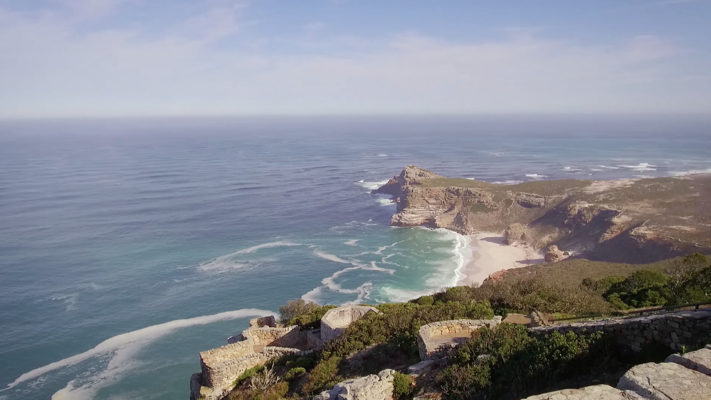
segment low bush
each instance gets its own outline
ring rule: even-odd
[[[318,304],[311,302],[307,302],[301,299],[289,300],[285,305],[280,307],[279,311],[281,315],[281,321],[286,322],[297,316],[307,314],[319,308]]]
[[[291,380],[299,377],[305,374],[306,373],[306,369],[302,367],[291,368],[284,376],[284,380]]]
[[[482,399],[486,398],[509,399],[521,398],[540,391],[563,380],[583,374],[594,374],[614,352],[612,342],[608,340],[600,333],[585,335],[577,335],[571,332],[564,335],[556,332],[544,337],[538,338],[531,336],[525,327],[511,324],[502,324],[494,330],[483,328],[473,334],[471,339],[459,348],[452,356],[453,364],[445,369],[439,377],[439,383],[444,394],[450,399]]]
[[[397,400],[407,400],[412,398],[414,393],[413,387],[412,380],[409,375],[399,373],[395,373],[393,384],[394,388],[394,393],[393,397]]]

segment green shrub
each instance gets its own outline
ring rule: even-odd
[[[284,376],[284,380],[291,380],[295,378],[297,378],[305,374],[306,373],[306,369],[302,367],[291,368]]]
[[[564,313],[577,315],[586,314],[605,314],[611,312],[610,304],[606,302],[602,295],[591,288],[583,285],[576,287],[562,287],[541,278],[535,276],[531,277],[510,278],[498,281],[488,281],[477,288],[470,288],[469,292],[473,300],[487,300],[498,315],[507,312],[518,312],[527,314],[534,310],[550,313]]]
[[[258,366],[245,370],[235,381],[235,387],[239,386],[253,376],[264,371],[265,367],[264,365],[260,365],[262,366]]]
[[[416,300],[416,302],[417,304],[425,306],[433,305],[434,304],[434,300],[433,296],[423,296]]]
[[[307,314],[319,308],[318,304],[311,302],[307,302],[301,299],[289,300],[285,305],[280,307],[279,311],[281,315],[281,321],[286,322],[297,316]]]
[[[453,364],[441,373],[438,380],[443,393],[450,399],[461,399],[484,398],[511,399],[524,397],[557,382],[577,375],[588,374],[604,365],[606,358],[613,354],[612,345],[601,333],[586,335],[577,335],[571,332],[564,335],[556,332],[540,338],[530,336],[529,331],[523,326],[507,324],[502,324],[495,330],[483,328],[473,334],[471,339],[459,348],[452,356]]]
[[[280,400],[285,398],[289,391],[289,386],[287,382],[280,382],[269,388],[262,390],[255,390],[233,391],[227,396],[227,400]]]
[[[325,305],[327,306],[322,306],[311,309],[309,312],[297,315],[291,318],[284,323],[287,325],[297,325],[303,328],[316,328],[320,321],[328,310],[338,307],[333,305]]]
[[[669,277],[658,271],[644,270],[638,270],[624,280],[620,282],[612,284],[604,295],[606,299],[616,305],[623,308],[631,307],[635,308],[666,305],[671,297],[671,293],[667,285]]]
[[[302,393],[309,395],[312,395],[321,391],[329,388],[336,384],[342,380],[338,375],[338,366],[342,359],[339,357],[330,357],[319,363],[310,373],[307,381],[302,388]]]
[[[394,384],[394,399],[399,400],[403,400],[410,399],[413,394],[413,387],[411,378],[407,374],[396,373],[394,377],[393,386]]]

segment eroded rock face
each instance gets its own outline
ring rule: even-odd
[[[694,370],[688,369],[681,365],[674,363],[648,363],[635,366],[626,373],[620,380],[617,389],[632,391],[647,399],[654,400],[711,400],[711,377]]]
[[[313,398],[313,400],[392,400],[393,396],[393,384],[395,371],[387,369],[382,371],[377,375],[371,375],[364,377],[345,381],[338,384],[332,389],[321,393]]]
[[[522,243],[540,250],[554,244],[562,251],[593,260],[620,262],[645,263],[697,252],[711,255],[711,175],[600,182],[577,180],[525,182],[517,185],[499,185],[465,179],[450,179],[415,166],[407,166],[402,173],[374,192],[392,195],[397,205],[397,213],[391,219],[392,226],[423,226],[449,229],[464,234],[479,232],[505,233],[507,244]]]

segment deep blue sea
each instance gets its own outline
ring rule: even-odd
[[[461,260],[462,237],[448,231],[388,227],[395,207],[386,199],[368,192],[412,163],[444,175],[504,183],[559,178],[606,179],[677,175],[711,170],[711,119],[696,117],[497,117],[250,118],[18,121],[0,121],[0,388],[0,400],[57,399],[188,399],[190,374],[199,371],[198,352],[226,344],[226,338],[245,329],[249,317],[275,311],[289,299],[302,298],[323,303],[402,301],[455,284]]]

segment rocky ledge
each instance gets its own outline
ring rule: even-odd
[[[593,260],[636,263],[645,263],[696,252],[711,254],[711,175],[608,181],[574,180],[536,181],[512,185],[502,185],[467,179],[448,178],[415,166],[408,166],[397,176],[373,192],[392,196],[397,205],[397,213],[391,219],[392,226],[423,226],[449,229],[464,234],[480,232],[495,232],[505,234],[508,244],[521,243],[540,249],[552,246],[550,261],[558,260],[566,253]]]

